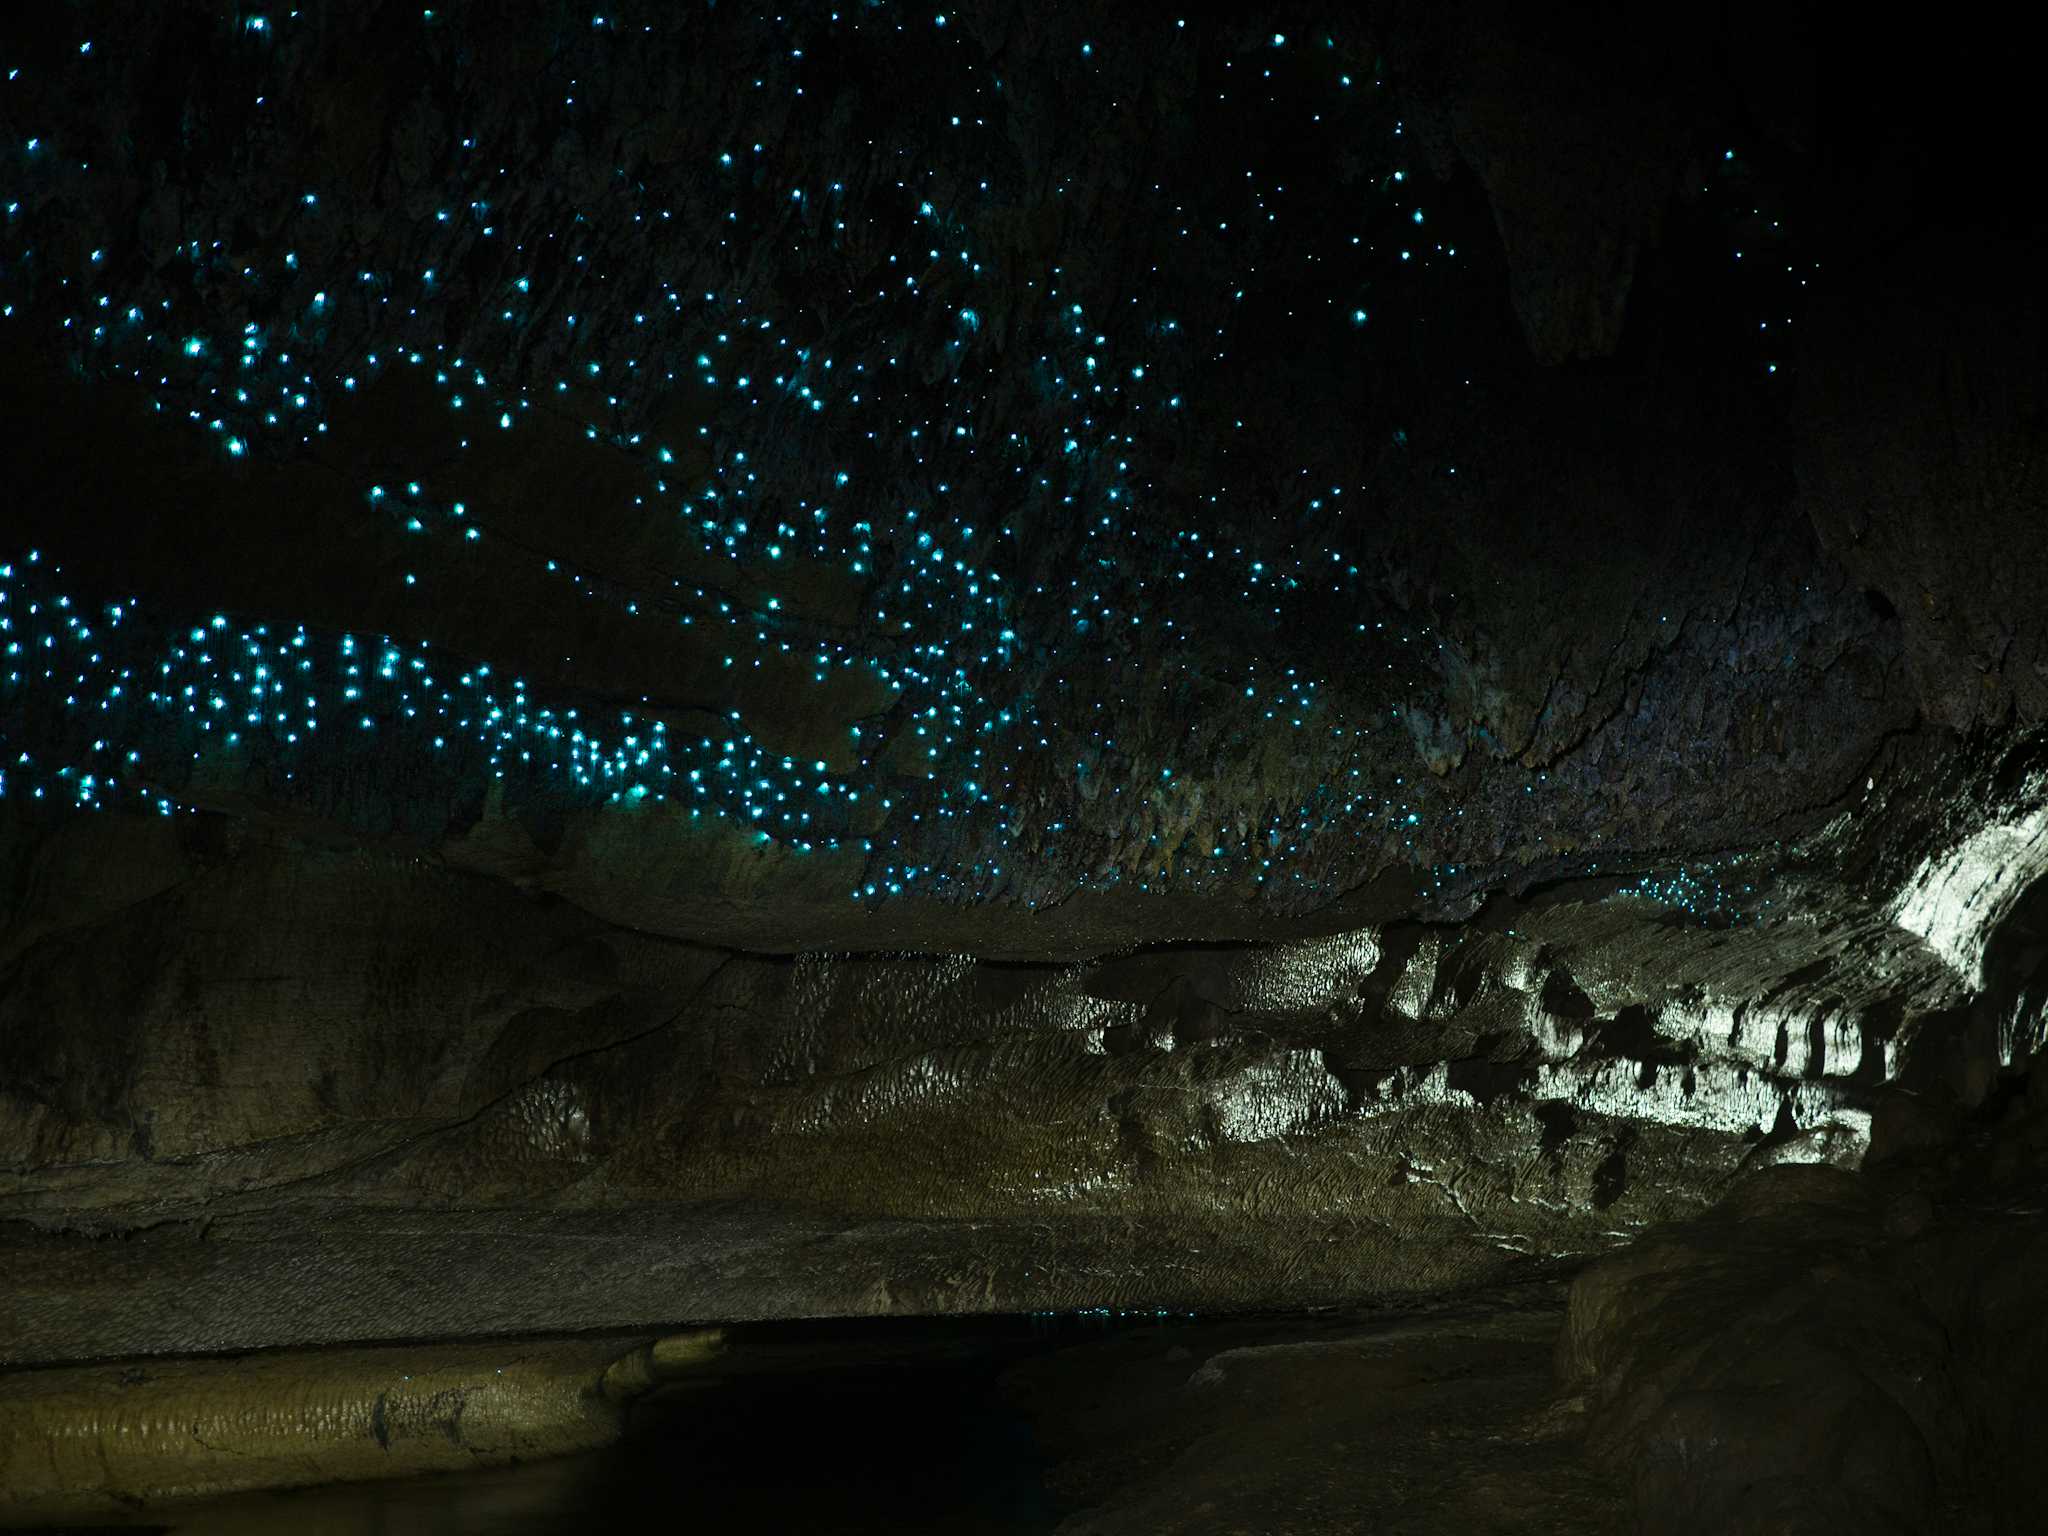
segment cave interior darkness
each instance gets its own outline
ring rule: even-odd
[[[2030,1443],[2048,1407],[2048,1089],[2031,1068],[2048,1040],[2048,347],[2031,56],[1988,10],[1893,26],[1823,7],[966,1],[302,4],[57,0],[0,17],[0,1516],[15,1529],[554,1532],[696,1516],[710,1530],[1996,1532],[2040,1529]]]

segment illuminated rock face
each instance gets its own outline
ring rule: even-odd
[[[1695,35],[1522,33],[1489,8],[1237,23],[857,2],[840,11],[538,9],[516,26],[425,8],[218,14],[147,7],[94,35],[68,14],[39,21],[0,93],[0,324],[12,511],[0,530],[0,1210],[19,1220],[4,1359],[819,1312],[1292,1302],[1459,1284],[1590,1252],[1708,1203],[1746,1162],[1856,1162],[1897,1083],[1980,1101],[2039,1048],[2042,843],[2037,311],[1989,286],[1959,321],[1907,255],[1815,290],[1849,227],[1804,128],[1811,86],[1708,68]],[[1914,324],[1905,358],[1952,362],[1956,451],[1927,439],[1913,373],[1852,318],[1875,289]],[[85,1233],[153,1224],[181,1305],[139,1306]],[[310,1302],[252,1305],[267,1243],[299,1254]],[[466,1254],[420,1213],[470,1212]]]
[[[369,1349],[162,1364],[144,1370],[107,1365],[10,1378],[0,1396],[6,1476],[0,1506],[12,1523],[117,1516],[139,1505],[297,1483],[347,1481],[509,1464],[601,1446],[619,1435],[623,1404],[663,1379],[676,1379],[719,1349],[717,1336],[698,1333],[647,1343],[635,1338]]]
[[[1057,962],[831,948],[770,955],[662,931],[675,909],[622,862],[606,916],[400,845],[325,847],[257,815],[18,813],[9,864],[18,891],[0,1019],[0,1156],[19,1239],[6,1250],[15,1360],[288,1343],[305,1335],[358,1340],[717,1317],[1141,1305],[1195,1310],[1433,1290],[1602,1252],[1649,1224],[1699,1212],[1740,1169],[1779,1161],[1858,1165],[1894,1078],[1981,1098],[2000,1069],[2024,1068],[2040,1040],[2039,989],[1998,987],[1992,1038],[1951,1027],[2037,922],[2028,904],[2004,906],[1976,971],[1896,915],[1935,908],[1958,935],[1975,919],[1914,870],[1898,900],[1853,899],[1833,871],[1898,862],[1896,805],[1877,792],[1754,884],[1741,864],[1625,887],[1590,879],[1493,905],[1460,925],[1398,920],[1317,937],[1138,947]],[[1999,827],[2019,802],[1960,777],[1925,789]],[[152,1242],[112,1254],[96,1235],[141,1225]],[[1981,832],[1933,865],[1979,868]],[[131,1261],[172,1289],[138,1306]],[[289,1291],[255,1295],[280,1261],[298,1277]],[[1675,893],[1700,915],[1671,921]]]

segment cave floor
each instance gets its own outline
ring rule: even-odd
[[[1607,1531],[1622,1528],[1622,1496],[1581,1458],[1575,1407],[1556,1398],[1551,1360],[1566,1301],[1563,1285],[1545,1281],[1381,1312],[1329,1311],[1244,1317],[904,1319],[743,1327],[711,1376],[641,1403],[623,1440],[596,1452],[496,1469],[264,1493],[135,1513],[123,1531],[469,1536],[646,1527],[687,1513],[699,1531],[1227,1533]]]

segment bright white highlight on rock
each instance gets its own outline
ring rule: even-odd
[[[1932,854],[1924,860],[1895,903],[1893,918],[1897,925],[1919,935],[1975,992],[1983,990],[1982,955],[1993,931],[2028,885],[2048,871],[2048,774],[2037,774],[2028,781],[2019,800],[2033,803],[2034,809],[2007,820],[1992,822],[1970,834],[1948,852]]]

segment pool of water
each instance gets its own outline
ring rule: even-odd
[[[682,1528],[695,1532],[947,1533],[951,1536],[1018,1536],[1051,1531],[1059,1521],[1029,1420],[1000,1390],[1001,1375],[1018,1362],[1102,1333],[1102,1326],[1006,1318],[968,1321],[892,1320],[735,1328],[726,1362],[703,1384],[667,1390],[635,1406],[627,1435],[613,1447],[577,1456],[467,1472],[254,1494],[149,1512],[117,1527],[67,1527],[198,1536],[504,1536]]]
[[[672,1530],[707,1536],[768,1532],[972,1536],[1050,1534],[1070,1515],[1107,1536],[1155,1536],[1164,1529],[1203,1533],[1405,1531],[1421,1536],[1515,1536],[1628,1529],[1622,1486],[1580,1453],[1577,1416],[1556,1399],[1554,1356],[1567,1293],[1557,1277],[1479,1292],[1378,1306],[1194,1318],[1147,1313],[759,1324],[727,1327],[727,1350],[692,1366],[690,1379],[636,1403],[625,1436],[602,1451],[508,1467],[258,1494],[136,1513],[125,1525],[70,1528],[190,1536],[472,1536]]]

